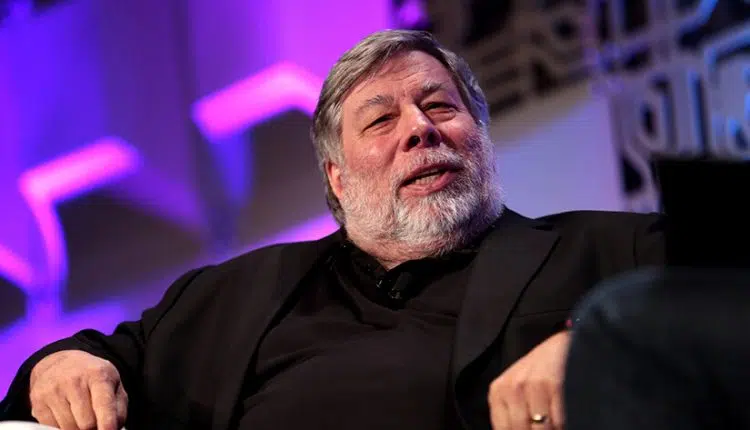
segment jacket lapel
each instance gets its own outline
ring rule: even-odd
[[[236,329],[228,333],[226,341],[230,346],[230,352],[223,362],[228,363],[221,373],[221,385],[217,394],[212,428],[223,430],[230,427],[239,395],[246,380],[246,373],[261,338],[307,273],[326,251],[341,239],[341,232],[339,231],[318,241],[282,246],[267,251],[270,255],[256,272],[243,271],[236,281],[239,285],[252,285],[256,287],[248,293],[236,298],[245,303],[251,303],[246,312],[238,316],[233,324]],[[236,290],[242,291],[243,287]]]
[[[461,371],[489,347],[501,332],[515,306],[526,287],[541,267],[553,248],[558,238],[557,233],[546,229],[543,223],[526,218],[512,211],[506,209],[494,229],[482,243],[474,264],[459,318],[456,339],[454,347],[451,379],[455,383]]]

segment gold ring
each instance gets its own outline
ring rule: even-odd
[[[544,424],[547,420],[547,415],[541,414],[533,414],[530,419],[532,424]]]

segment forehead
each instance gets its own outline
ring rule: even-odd
[[[446,67],[438,60],[432,56],[422,51],[410,51],[398,55],[388,61],[375,73],[355,85],[343,102],[344,108],[353,108],[364,100],[379,95],[398,96],[402,93],[414,91],[421,89],[425,83],[439,83],[443,89],[457,91],[452,75]]]

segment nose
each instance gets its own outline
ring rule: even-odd
[[[440,144],[441,138],[440,133],[431,120],[425,116],[423,112],[419,111],[412,118],[410,127],[407,134],[404,142],[403,149],[407,151],[419,147],[425,147],[436,146]]]

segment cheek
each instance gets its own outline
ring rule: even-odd
[[[441,131],[445,137],[456,146],[456,149],[462,152],[472,148],[469,148],[476,139],[479,133],[478,127],[469,114],[467,118],[463,116],[455,118],[455,120],[442,124]]]
[[[470,139],[471,135],[471,131],[463,127],[456,126],[446,129],[443,133],[447,140],[452,143],[459,152],[464,152],[469,149],[469,147],[471,144]]]
[[[380,158],[360,157],[362,158],[352,159],[347,165],[347,169],[354,181],[364,188],[368,193],[375,194],[379,194],[385,192],[390,189],[391,180],[391,172],[389,167],[379,162]]]
[[[345,154],[348,165],[355,171],[372,173],[386,171],[392,162],[392,155],[385,150],[383,145],[379,145],[378,142],[373,142]]]

